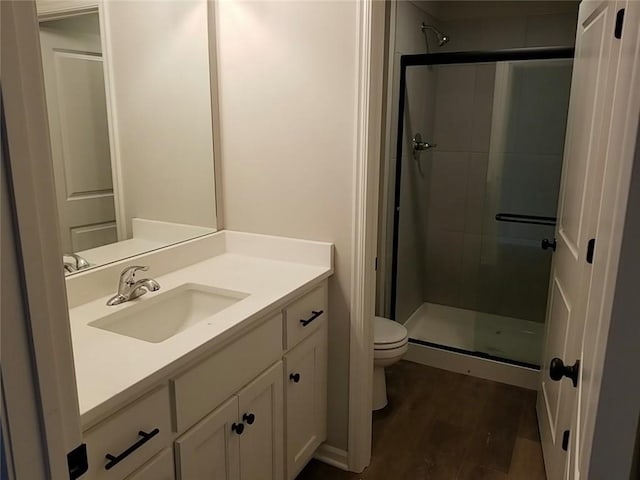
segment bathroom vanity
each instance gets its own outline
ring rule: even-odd
[[[202,0],[183,2],[127,2],[84,0],[74,2],[38,0],[39,26],[61,244],[64,254],[59,267],[65,271],[81,428],[87,451],[88,471],[81,478],[119,480],[294,479],[326,438],[328,293],[327,279],[333,272],[332,245],[220,230],[216,139],[218,132],[215,3]]]
[[[223,231],[67,278],[71,326],[81,418],[89,462],[88,479],[201,480],[207,478],[236,479],[294,479],[326,437],[327,329],[328,322],[327,279],[333,272],[331,244]],[[160,290],[114,307],[105,304],[115,290],[120,271],[133,265],[149,266],[148,276],[160,283]]]

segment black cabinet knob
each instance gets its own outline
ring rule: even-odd
[[[295,383],[299,383],[301,377],[299,373],[291,373],[289,377],[291,381],[292,381]]]
[[[557,243],[556,239],[554,238],[550,240],[545,238],[541,242],[541,246],[543,250],[551,249],[551,250],[555,252],[556,251]]]
[[[242,418],[242,420],[246,422],[248,425],[252,425],[255,421],[255,415],[251,413],[245,413]]]
[[[555,381],[560,381],[564,377],[570,378],[572,381],[574,387],[577,387],[578,377],[579,375],[580,361],[576,360],[575,364],[571,366],[566,366],[561,359],[556,357],[551,360],[549,370],[549,374],[551,379]]]
[[[243,423],[233,423],[232,426],[232,431],[233,431],[239,435],[242,435],[243,431],[244,433],[244,428],[245,428]]]

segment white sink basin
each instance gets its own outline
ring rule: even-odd
[[[240,301],[248,296],[247,293],[222,289],[195,284],[185,284],[170,290],[157,294],[152,298],[143,298],[122,304],[120,310],[92,322],[88,325],[98,328],[153,343],[159,343],[189,328]]]

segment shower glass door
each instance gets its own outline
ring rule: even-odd
[[[572,67],[572,58],[556,58],[550,53],[542,58],[512,55],[504,60],[483,61],[482,55],[440,54],[411,56],[405,70],[399,155],[396,184],[399,188],[395,232],[395,266],[392,313],[396,320],[406,325],[414,342],[530,366],[540,365],[555,222],[560,181]],[[556,56],[571,57],[570,50]],[[456,55],[465,61],[456,62]]]

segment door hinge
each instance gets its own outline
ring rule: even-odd
[[[83,443],[67,454],[67,460],[69,472],[69,479],[74,480],[80,478],[88,470],[87,445]]]
[[[588,246],[587,251],[586,260],[589,264],[593,263],[596,239],[594,238],[593,238],[588,241]]]
[[[562,444],[562,448],[564,451],[568,451],[569,442],[570,438],[570,430],[565,430],[563,433]]]
[[[377,271],[378,269],[378,257],[375,258],[374,270]]]
[[[618,10],[617,14],[616,15],[616,21],[615,25],[614,34],[615,38],[620,39],[621,40],[623,27],[625,10],[623,7],[622,9]]]

